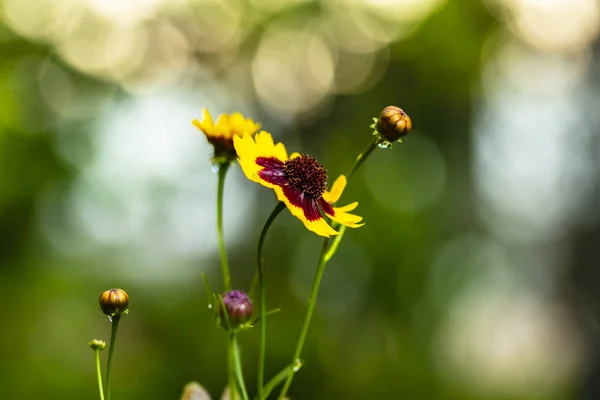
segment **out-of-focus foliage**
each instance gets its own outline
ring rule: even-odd
[[[258,121],[280,141],[319,158],[333,177],[345,172],[370,140],[372,119],[388,104],[400,105],[412,118],[413,132],[391,150],[377,150],[347,188],[347,197],[358,201],[366,226],[349,232],[327,270],[300,371],[290,392],[291,399],[598,399],[595,329],[598,309],[600,216],[597,202],[600,92],[598,37],[600,10],[596,0],[338,0],[318,1],[296,0],[0,0],[0,289],[5,297],[0,341],[0,399],[96,398],[96,387],[91,338],[108,340],[110,325],[97,306],[99,292],[121,286],[130,296],[130,313],[122,320],[113,369],[113,396],[117,399],[178,399],[186,383],[197,380],[217,398],[227,383],[225,341],[206,308],[201,273],[206,273],[215,289],[220,284],[215,225],[216,176],[210,166],[211,148],[191,124],[205,106],[214,113],[240,111]],[[284,309],[269,319],[267,376],[288,365],[300,328],[321,241],[284,213],[268,236],[265,255],[269,307]],[[235,288],[248,289],[252,277],[255,246],[261,226],[277,199],[233,170],[226,184],[225,229]],[[255,381],[258,331],[242,334],[244,367],[251,391]]]

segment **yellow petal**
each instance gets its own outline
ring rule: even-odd
[[[202,108],[203,124],[208,125],[206,126],[214,127],[213,119],[212,118],[209,112],[206,108]]]
[[[315,221],[309,221],[304,215],[304,210],[300,207],[294,206],[287,198],[283,192],[282,188],[278,186],[274,186],[274,190],[277,196],[278,200],[282,201],[286,206],[291,213],[293,215],[302,221],[302,222],[308,230],[313,232],[320,236],[329,237],[333,235],[337,235],[339,232],[336,231],[328,225],[324,218],[320,218]]]
[[[358,224],[363,218],[357,215],[351,214],[347,212],[352,210],[356,208],[359,202],[355,202],[350,204],[343,207],[336,208],[336,207],[333,208],[334,212],[334,215],[327,214],[332,220],[346,226],[354,228],[360,227],[365,224]]]
[[[248,118],[243,123],[240,128],[239,135],[246,133],[253,135],[260,129],[261,125],[260,123],[255,123],[252,119]]]
[[[285,146],[280,142],[275,145],[274,150],[274,156],[278,159],[284,162],[288,160],[287,153]]]
[[[211,116],[207,109],[203,108],[201,111],[203,116],[202,122],[195,119],[192,121],[193,125],[202,131],[205,135],[210,136],[215,136],[215,127]]]
[[[227,114],[221,114],[218,118],[215,129],[215,133],[220,136],[232,136],[231,130],[230,127],[230,116]]]
[[[315,221],[309,221],[305,219],[301,219],[305,226],[308,230],[313,232],[320,236],[324,237],[328,237],[340,234],[332,228],[326,221],[325,219],[321,218]]]
[[[260,129],[261,125],[260,123],[254,123],[254,121],[250,119],[248,119],[247,122],[248,125],[246,129],[247,132],[253,134],[257,132]]]
[[[295,152],[290,155],[290,159],[296,158],[301,156],[301,154],[297,152]]]
[[[240,165],[247,178],[258,183],[258,178],[257,174],[261,167],[256,164],[255,161],[257,157],[257,151],[255,143],[249,135],[245,135],[241,137],[237,135],[233,137],[234,147],[238,156]]]
[[[334,209],[336,212],[336,216],[329,216],[333,221],[337,222],[342,225],[353,228],[363,227],[364,223],[358,224],[363,218],[359,216],[351,214],[345,213],[341,213]]]
[[[258,133],[255,138],[256,145],[262,155],[267,156],[274,152],[274,143],[271,135],[267,132],[263,130]]]
[[[229,122],[230,128],[233,134],[240,135],[244,133],[246,126],[246,122],[244,116],[240,113],[238,112],[231,114]]]
[[[205,133],[204,127],[202,123],[196,119],[195,118],[192,122],[192,124]]]
[[[330,191],[325,191],[323,195],[324,200],[331,204],[337,202],[341,196],[344,190],[347,183],[346,177],[344,175],[340,175],[335,181],[332,186]]]
[[[287,161],[287,152],[283,143],[277,143],[277,145],[274,144],[272,136],[269,132],[263,130],[258,133],[254,137],[260,156],[267,157],[274,157],[283,162]]]
[[[245,134],[241,137],[237,135],[233,137],[234,146],[239,159],[239,163],[244,173],[249,180],[259,183],[268,188],[272,188],[274,185],[263,180],[258,174],[262,169],[263,167],[256,164],[256,158],[266,156],[260,152],[260,150],[253,139],[250,134]]]
[[[354,202],[345,206],[333,209],[338,210],[341,212],[346,212],[354,210],[358,205],[358,202]]]

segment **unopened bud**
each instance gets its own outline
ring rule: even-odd
[[[385,141],[392,143],[405,136],[410,132],[412,125],[411,119],[401,108],[394,106],[388,106],[383,109],[375,126],[377,131]]]
[[[102,292],[99,298],[100,307],[103,313],[110,317],[117,315],[127,314],[129,303],[129,298],[127,294],[124,290],[120,289],[113,288]]]
[[[90,346],[93,350],[99,350],[101,351],[105,348],[106,344],[104,341],[96,339],[94,339],[89,342],[88,342]]]
[[[233,291],[226,292],[221,295],[227,314],[227,318],[223,313],[223,308],[221,304],[219,304],[219,316],[224,322],[226,317],[229,323],[229,327],[233,329],[237,328],[241,325],[249,321],[252,316],[253,310],[253,305],[251,299],[245,292],[238,290],[231,290]]]

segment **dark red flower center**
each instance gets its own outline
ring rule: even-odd
[[[327,172],[319,162],[314,158],[306,155],[303,155],[290,159],[284,162],[283,166],[283,170],[289,181],[290,185],[300,190],[307,195],[315,199],[319,199],[325,191],[327,186]]]

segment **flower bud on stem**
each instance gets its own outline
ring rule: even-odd
[[[387,106],[382,111],[378,119],[376,119],[375,127],[377,132],[383,140],[389,143],[396,142],[409,133],[412,127],[412,122],[410,118],[401,108],[394,106]]]
[[[251,319],[253,312],[253,303],[249,296],[244,292],[240,290],[232,290],[221,294],[221,299],[217,307],[220,324],[228,331],[236,331]]]
[[[93,349],[95,354],[96,368],[98,383],[99,394],[100,400],[104,400],[104,393],[103,388],[102,377],[100,357],[100,352],[105,348],[106,344],[105,342],[100,340],[95,339],[89,342],[90,347]]]
[[[228,372],[230,400],[237,400],[238,388],[243,400],[248,400],[248,396],[243,377],[241,362],[237,340],[237,332],[247,327],[252,317],[253,309],[253,305],[251,299],[245,292],[238,290],[232,290],[217,296],[217,311],[216,315],[220,326],[229,333],[228,352]]]
[[[371,127],[376,129],[374,140],[370,143],[366,150],[359,155],[347,176],[348,181],[361,166],[370,155],[378,146],[387,147],[394,141],[398,140],[409,132],[411,128],[411,122],[409,117],[400,108],[393,106],[388,106],[381,112],[380,117]],[[321,282],[326,265],[336,252],[341,241],[344,235],[346,226],[341,226],[339,233],[335,238],[329,247],[329,238],[324,238],[313,281],[304,322],[292,360],[292,363],[297,362],[300,358],[310,325],[314,311]],[[284,398],[290,386],[296,371],[292,371],[287,377],[279,397],[280,400]]]
[[[129,298],[126,292],[121,289],[111,289],[102,292],[99,299],[100,307],[103,313],[107,315],[112,325],[106,376],[106,386],[107,400],[110,400],[111,396],[111,368],[116,340],[117,331],[121,316],[128,314]]]

